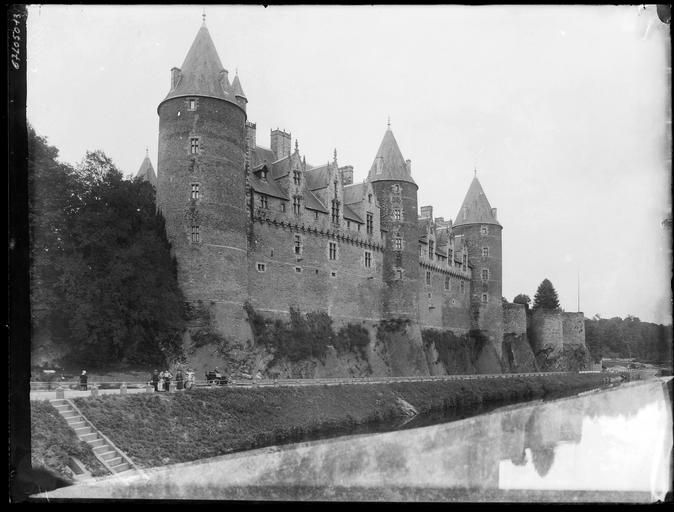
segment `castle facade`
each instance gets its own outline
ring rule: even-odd
[[[418,187],[413,178],[411,160],[405,159],[389,125],[384,134],[365,181],[353,183],[353,166],[339,164],[336,151],[322,164],[309,164],[288,131],[271,130],[268,148],[258,145],[257,125],[246,117],[247,98],[238,75],[230,81],[204,22],[181,67],[171,69],[170,90],[158,106],[159,138],[156,184],[158,207],[165,217],[167,234],[178,263],[178,279],[188,301],[209,304],[219,332],[238,339],[251,338],[243,306],[248,300],[259,312],[284,316],[292,305],[303,311],[325,310],[336,322],[373,321],[403,317],[423,328],[450,330],[458,334],[481,330],[500,355],[504,329],[502,297],[502,227],[475,175],[454,221],[433,216],[432,206],[418,206]],[[154,181],[155,177],[148,157],[138,173]]]

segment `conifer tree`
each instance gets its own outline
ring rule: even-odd
[[[540,284],[535,295],[533,307],[534,310],[541,308],[542,309],[554,310],[559,309],[558,295],[552,283],[546,278]]]

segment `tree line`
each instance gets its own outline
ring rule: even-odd
[[[156,210],[154,186],[141,179],[125,179],[110,158],[101,151],[88,152],[79,164],[73,166],[58,161],[58,151],[30,127],[28,165],[31,298],[32,329],[46,334],[57,347],[68,356],[61,364],[100,366],[112,363],[159,364],[181,357],[181,338],[185,325],[185,302],[177,281],[177,266],[165,234],[163,216]]]
[[[611,358],[634,358],[642,361],[661,362],[672,362],[672,326],[645,322],[634,316],[629,315],[624,319],[618,317],[603,319],[597,314],[591,319],[585,318],[585,333],[586,345],[593,359],[598,362],[602,357]],[[533,311],[540,308],[553,310],[560,309],[557,293],[549,279],[544,279],[538,287],[532,307]],[[527,294],[519,294],[513,299],[514,303],[523,304],[528,312],[531,299]]]

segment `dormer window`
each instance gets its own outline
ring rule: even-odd
[[[433,260],[434,250],[434,242],[431,240],[430,239],[428,246],[428,256],[430,260]]]
[[[293,196],[293,213],[298,214],[300,213],[300,196]]]
[[[335,225],[339,223],[339,209],[340,203],[338,200],[334,199],[333,201],[332,199],[332,221]]]
[[[267,179],[267,171],[263,169],[260,173],[260,178],[262,181],[266,181]]]
[[[199,184],[197,183],[192,183],[191,186],[191,199],[195,199],[193,200],[199,199]]]
[[[301,172],[296,170],[294,171],[293,172],[293,183],[296,185],[300,185],[301,181]]]
[[[266,195],[260,194],[259,196],[260,208],[268,209],[268,199]]]
[[[196,98],[189,98],[188,101],[188,110],[191,111],[195,111],[197,108],[197,102]]]
[[[370,203],[371,205],[372,201],[372,194],[368,194],[368,203]]]

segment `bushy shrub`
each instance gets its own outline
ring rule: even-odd
[[[358,354],[364,359],[366,359],[366,349],[370,342],[368,330],[361,325],[349,323],[338,331],[335,341],[335,348],[342,353],[349,352]]]

